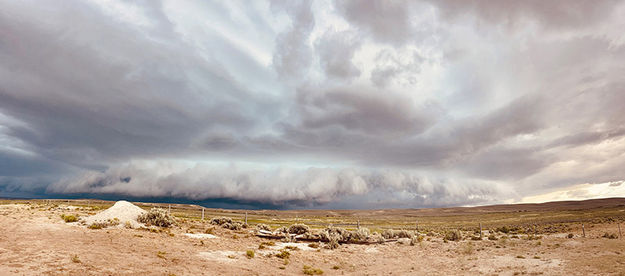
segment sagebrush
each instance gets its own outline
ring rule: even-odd
[[[145,213],[140,215],[137,220],[142,223],[147,225],[151,225],[161,227],[169,227],[175,224],[175,218],[169,214],[166,210],[159,208],[153,208]]]

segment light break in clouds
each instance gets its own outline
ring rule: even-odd
[[[202,201],[221,200],[281,208],[371,208],[449,206],[625,195],[622,184],[625,174],[625,1],[386,1],[115,1],[111,0],[23,1],[0,0],[0,196],[59,196],[78,195],[159,198]]]

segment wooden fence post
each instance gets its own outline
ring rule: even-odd
[[[415,220],[415,231],[418,235],[419,230],[418,226],[418,222],[419,221]]]
[[[202,208],[202,220],[206,219],[205,218],[205,208]]]
[[[584,239],[586,236],[585,231],[585,227],[583,223],[582,226],[582,230]]]
[[[246,210],[245,215],[245,224],[248,224],[248,214]]]
[[[479,225],[480,231],[480,239],[484,238],[483,237],[482,223],[480,221]]]
[[[621,231],[620,223],[618,223],[617,226],[618,226],[619,238],[620,240],[622,236]]]
[[[168,208],[168,214],[171,214],[171,206],[169,203]]]

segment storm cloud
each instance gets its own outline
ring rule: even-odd
[[[0,1],[0,193],[11,196],[92,194],[140,197],[166,197],[194,200],[228,199],[290,207],[326,206],[360,208],[446,206],[509,202],[587,184],[620,183],[625,179],[625,57],[625,4],[619,1],[561,1],[546,4],[541,1],[258,1],[250,2],[170,1],[68,1],[61,3],[49,1]]]

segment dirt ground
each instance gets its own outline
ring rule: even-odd
[[[616,223],[599,223],[586,226],[586,238],[574,231],[574,238],[567,238],[568,233],[548,234],[537,240],[529,240],[501,234],[498,240],[468,240],[444,242],[441,237],[427,237],[415,246],[393,242],[371,245],[341,245],[339,249],[312,248],[306,243],[295,245],[278,242],[261,250],[258,245],[269,240],[256,237],[250,230],[233,231],[209,225],[206,221],[184,223],[165,231],[157,232],[135,229],[115,228],[91,229],[61,220],[60,214],[88,215],[93,212],[84,208],[60,205],[53,207],[41,204],[0,204],[0,275],[304,275],[304,266],[321,269],[324,275],[573,275],[625,275],[625,240],[602,238],[604,232],[617,233]],[[276,258],[276,253],[287,245],[291,245],[288,259]],[[190,233],[199,234],[214,227],[211,235],[186,235]],[[254,258],[247,257],[247,250],[254,250]]]

